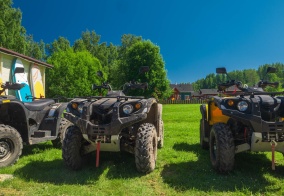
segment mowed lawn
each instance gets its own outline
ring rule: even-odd
[[[12,174],[15,178],[0,182],[0,195],[284,195],[284,163],[282,153],[276,153],[276,170],[272,172],[271,165],[271,153],[252,153],[248,152],[237,154],[234,171],[226,175],[219,174],[211,168],[208,150],[202,150],[199,144],[199,121],[201,117],[199,109],[200,104],[178,104],[176,105],[163,105],[163,117],[165,129],[165,139],[164,148],[158,151],[157,165],[155,171],[146,175],[137,172],[135,167],[134,156],[127,153],[118,153],[102,152],[99,169],[95,165],[95,156],[93,155],[88,165],[79,171],[71,171],[66,168],[61,157],[61,150],[53,148],[51,142],[37,145],[24,147],[23,154],[15,165],[0,169],[0,174]]]

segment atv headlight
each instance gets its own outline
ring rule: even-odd
[[[123,107],[123,112],[126,114],[130,114],[133,110],[133,106],[129,104],[125,105]]]
[[[246,111],[248,107],[248,103],[245,101],[240,101],[237,105],[238,110],[242,112]]]
[[[82,113],[83,112],[83,108],[84,104],[83,105],[82,103],[78,105],[78,109],[77,109],[79,113]]]

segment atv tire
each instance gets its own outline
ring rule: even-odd
[[[156,163],[157,155],[157,135],[156,130],[154,125],[149,123],[142,123],[138,129],[138,131],[135,144],[135,159],[136,167],[139,172],[145,173],[149,173],[153,171],[155,167]]]
[[[66,130],[65,137],[63,141],[62,150],[62,157],[67,167],[73,170],[77,170],[81,169],[84,161],[84,156],[82,152],[82,143],[83,137],[81,132],[78,127],[74,126],[71,126]]]
[[[227,125],[223,123],[216,123],[218,124],[214,124],[211,130],[210,135],[209,147],[210,149],[210,157],[211,163],[214,169],[215,169],[221,173],[226,173],[232,170],[234,166],[234,162],[235,150],[233,136],[231,131]]]
[[[55,148],[62,148],[63,141],[65,136],[65,133],[68,127],[73,126],[73,123],[72,123],[66,119],[65,118],[61,118],[61,121],[59,126],[58,135],[56,139],[51,141],[53,142],[52,143]]]
[[[6,125],[0,124],[0,168],[3,167],[5,167],[14,164],[19,158],[22,152],[23,144],[21,136],[18,132],[17,130],[10,126]]]

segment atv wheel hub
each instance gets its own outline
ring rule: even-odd
[[[5,140],[4,141],[0,141],[0,159],[2,159],[6,157],[7,159],[10,155],[11,153],[10,144],[9,146],[9,141]]]

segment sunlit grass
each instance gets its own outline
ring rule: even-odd
[[[151,174],[144,175],[137,172],[135,166],[134,157],[127,153],[117,153],[101,152],[100,168],[95,168],[95,156],[92,157],[88,165],[79,171],[72,171],[67,169],[64,165],[61,156],[61,150],[53,148],[51,142],[32,146],[25,146],[23,154],[18,162],[12,166],[0,169],[0,174],[13,174],[14,178],[0,183],[0,195],[203,195],[283,195],[284,180],[284,161],[281,153],[276,153],[277,166],[275,171],[271,171],[271,153],[250,153],[248,152],[236,154],[235,170],[227,175],[221,175],[217,173],[211,168],[208,151],[201,149],[199,143],[199,122],[200,118],[199,105],[183,105],[163,105],[163,117],[165,129],[165,144],[164,148],[158,151],[158,158],[156,168]]]

